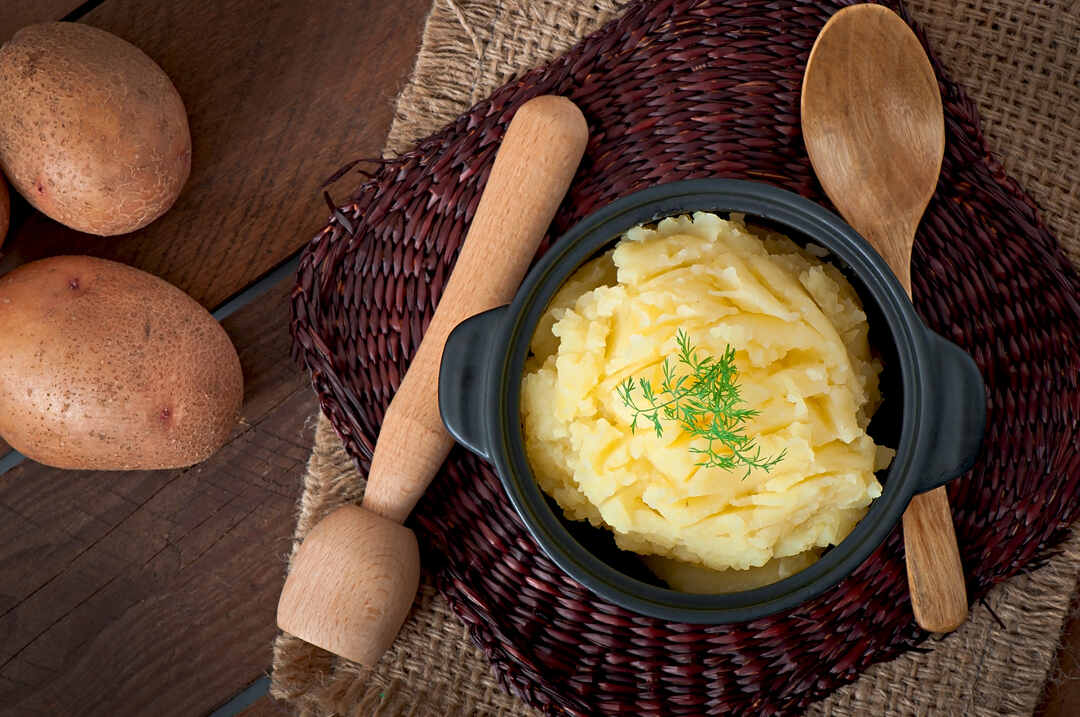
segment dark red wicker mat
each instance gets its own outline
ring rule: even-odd
[[[637,4],[565,56],[514,81],[397,160],[384,163],[311,243],[303,257],[293,298],[295,341],[327,414],[364,471],[384,411],[434,308],[468,225],[506,122],[520,102],[540,93],[558,93],[574,98],[587,116],[592,134],[585,161],[552,227],[552,237],[612,199],[653,184],[694,177],[730,176],[771,182],[825,203],[808,162],[799,129],[799,94],[805,60],[819,29],[843,3],[790,0],[685,0]],[[664,623],[610,606],[569,579],[544,557],[521,526],[490,467],[457,449],[411,518],[438,584],[508,688],[533,705],[580,714],[763,714],[796,712],[870,666],[914,647],[926,636],[911,620],[900,528],[841,586],[794,611],[743,625],[707,627]],[[984,148],[975,108],[955,84],[942,81],[948,141],[941,182],[918,235],[913,270],[915,304],[930,325],[974,354],[988,384],[989,422],[984,450],[974,470],[948,488],[972,599],[1027,567],[1054,546],[1077,515],[1080,492],[1080,387],[1080,284],[1028,198]]]

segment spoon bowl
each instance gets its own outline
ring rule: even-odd
[[[882,5],[854,5],[835,14],[822,29],[809,58],[802,94],[802,128],[809,156],[820,183],[841,214],[884,256],[903,285],[910,291],[910,255],[916,229],[936,187],[944,153],[945,136],[943,112],[938,82],[928,58],[916,36],[898,15]]]

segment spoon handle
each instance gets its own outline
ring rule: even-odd
[[[908,580],[913,612],[918,624],[927,631],[938,633],[951,632],[961,625],[968,616],[967,592],[950,508],[945,487],[914,496],[903,516],[903,529]],[[872,227],[856,227],[886,261],[910,297],[910,258],[916,229],[895,225],[880,224]]]
[[[913,611],[917,622],[923,629],[938,633],[951,632],[960,626],[968,616],[966,585],[947,494],[944,487],[939,487],[914,497],[902,517],[908,579]]]

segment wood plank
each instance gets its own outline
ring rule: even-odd
[[[309,450],[314,397],[289,358],[287,297],[292,281],[284,281],[274,294],[232,316],[225,325],[239,348],[246,378],[244,421],[219,455],[191,470],[118,474],[64,472],[26,463],[0,479],[0,715],[127,713],[198,714],[220,705],[267,669],[299,478]],[[177,206],[161,221],[128,238],[100,239],[71,232],[18,205],[16,230],[5,246],[0,272],[41,255],[78,252],[118,259],[166,277],[209,307],[216,305],[299,247],[323,222],[318,183],[347,159],[378,154],[391,116],[391,101],[411,66],[429,0],[407,0],[386,8],[375,0],[265,4],[249,1],[152,3],[108,0],[85,19],[135,42],[157,60],[174,79],[188,107],[194,138],[194,173]],[[340,28],[364,27],[364,39]]]
[[[82,253],[120,260],[164,277],[209,307],[221,302],[303,245],[322,225],[326,212],[320,193],[321,182],[348,160],[379,155],[392,115],[392,101],[411,67],[430,0],[400,0],[391,4],[373,0],[299,0],[271,5],[255,0],[145,2],[141,0],[107,0],[84,17],[85,22],[109,30],[139,46],[161,65],[175,83],[188,110],[193,140],[193,173],[174,209],[149,227],[121,238],[96,238],[74,232],[32,212],[5,243],[0,273],[32,259],[63,253]]]
[[[140,714],[189,715],[209,712],[265,671],[269,664],[276,601],[282,582],[302,472],[310,447],[316,402],[305,378],[288,358],[287,305],[292,281],[287,279],[257,303],[242,309],[224,324],[239,348],[245,375],[263,377],[247,385],[243,420],[224,449],[200,467],[179,471],[112,473],[58,471],[28,462],[0,479],[0,715],[86,714]]]
[[[0,10],[0,43],[5,42],[19,29],[27,25],[53,20],[59,20],[84,4],[79,0],[3,0]]]
[[[1058,651],[1056,667],[1052,669],[1043,699],[1035,713],[1039,717],[1073,717],[1080,713],[1080,609],[1080,596],[1074,596],[1072,613],[1064,628],[1061,644]]]
[[[239,717],[287,717],[290,713],[282,703],[268,696],[262,698],[243,711],[239,713]]]

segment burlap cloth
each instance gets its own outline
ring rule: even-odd
[[[914,18],[926,31],[937,56],[978,103],[989,146],[1042,207],[1044,219],[1080,268],[1080,217],[1077,213],[1080,159],[1080,16],[1071,0],[907,0]],[[1046,566],[996,587],[961,629],[945,638],[924,643],[933,649],[924,654],[913,652],[874,667],[809,710],[809,714],[854,715],[1027,715],[1034,710],[1054,666],[1056,651],[1080,572],[1080,533],[1078,529]],[[463,626],[427,582],[397,642],[374,669],[367,670],[312,647],[289,635],[280,635],[274,646],[272,695],[291,702],[300,715],[523,715],[535,712],[502,690]],[[398,153],[439,128],[512,77],[564,51],[619,12],[614,0],[436,0],[427,22],[414,73],[400,95],[385,152]],[[325,417],[320,418],[299,508],[295,545],[319,519],[340,504],[361,499],[364,482]]]

